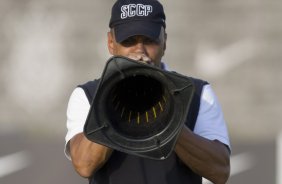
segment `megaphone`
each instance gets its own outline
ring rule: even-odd
[[[190,78],[174,72],[169,72],[157,67],[135,61],[125,57],[115,56],[108,60],[95,93],[86,122],[84,126],[84,134],[90,140],[122,152],[151,159],[160,160],[166,159],[172,152],[176,143],[179,133],[182,128],[187,116],[193,96],[195,92],[195,87]]]

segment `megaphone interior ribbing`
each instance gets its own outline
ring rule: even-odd
[[[169,94],[167,90],[161,82],[153,77],[144,75],[134,75],[125,78],[118,82],[114,85],[113,90],[109,93],[107,107],[108,111],[111,116],[111,119],[115,126],[116,130],[127,136],[142,137],[152,135],[164,129],[167,125],[167,116],[169,116]]]

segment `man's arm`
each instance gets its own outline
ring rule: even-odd
[[[67,125],[68,131],[66,137],[66,143],[65,152],[67,157],[70,156],[75,169],[83,177],[89,177],[103,165],[111,155],[112,150],[108,148],[90,141],[84,136],[83,132],[83,128],[90,106],[89,102],[82,88],[76,88],[73,92],[71,96],[68,104],[67,113]]]
[[[212,141],[195,134],[189,129],[185,125],[179,135],[179,137],[175,149],[175,151],[179,158],[196,173],[217,184],[224,184],[228,179],[230,171],[230,156],[228,148],[222,143],[216,140]]]
[[[70,153],[73,165],[77,172],[83,177],[89,178],[93,173],[103,166],[110,156],[112,152],[112,149],[90,141],[85,137],[83,133],[79,133],[70,140]]]

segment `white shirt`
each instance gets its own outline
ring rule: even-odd
[[[210,85],[205,85],[202,91],[199,111],[196,123],[194,129],[194,133],[199,135],[210,140],[217,140],[223,143],[228,146],[230,150],[230,143],[227,129],[226,125],[220,105]],[[83,132],[83,128],[90,108],[89,102],[83,89],[79,87],[73,91],[69,100],[67,111],[67,127],[68,131],[65,138],[66,143],[65,146],[65,153],[70,160],[69,140],[77,134]]]

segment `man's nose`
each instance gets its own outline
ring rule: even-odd
[[[142,40],[140,40],[136,43],[135,48],[135,52],[138,53],[146,53],[146,49],[144,44]]]

